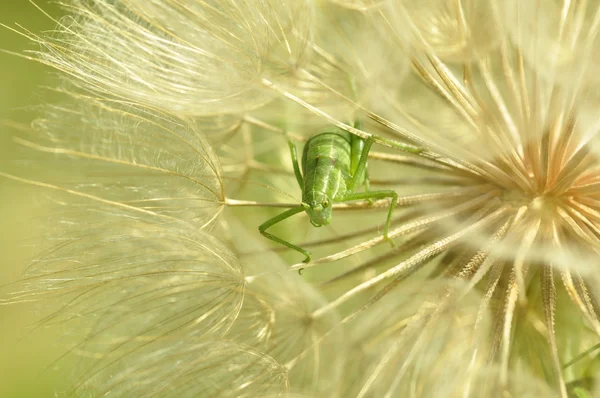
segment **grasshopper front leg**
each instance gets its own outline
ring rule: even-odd
[[[295,145],[292,141],[288,141],[288,144],[290,151],[294,173],[297,181],[301,190],[304,186],[304,182],[302,174],[301,174],[297,156],[297,153]]]
[[[282,239],[271,234],[266,232],[267,229],[276,224],[300,212],[304,211],[304,207],[300,206],[288,210],[266,221],[266,222],[259,226],[259,231],[262,235],[271,240],[286,246],[291,249],[295,250],[305,255],[307,257],[302,261],[306,263],[311,261],[311,254],[307,251],[289,242]]]

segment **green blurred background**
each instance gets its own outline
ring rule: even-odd
[[[65,370],[54,372],[45,370],[59,352],[56,342],[61,339],[57,331],[35,330],[30,326],[35,318],[33,305],[24,304],[13,306],[0,306],[0,398],[27,397],[53,397],[55,390],[66,377]],[[43,102],[51,100],[41,87],[56,84],[56,77],[43,65],[2,52],[0,58],[0,171],[18,175],[20,165],[14,160],[17,156],[12,138],[15,126],[20,124],[28,126],[36,113],[30,108]],[[35,249],[23,247],[28,242],[24,239],[34,230],[36,214],[41,210],[34,206],[36,192],[0,176],[0,282],[1,286],[20,277],[23,271],[27,258]],[[52,29],[55,23],[27,0],[0,0],[0,23],[18,29],[17,23],[33,33],[40,33]],[[0,27],[0,50],[19,53],[39,48],[34,43],[4,27]],[[62,12],[57,4],[46,0],[35,0],[36,4],[54,17],[59,18]],[[0,295],[5,290],[0,287]]]

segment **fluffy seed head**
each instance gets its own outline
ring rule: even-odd
[[[40,59],[74,76],[78,86],[117,103],[120,114],[125,106],[161,115],[158,120],[136,119],[159,135],[110,135],[96,122],[78,152],[58,146],[35,146],[39,151],[136,167],[139,151],[162,166],[162,171],[186,181],[152,209],[145,184],[131,185],[138,196],[119,196],[124,184],[95,183],[78,185],[65,193],[100,198],[108,192],[111,205],[168,217],[169,222],[190,221],[197,214],[205,226],[217,225],[218,211],[209,216],[186,201],[192,198],[238,206],[267,204],[296,189],[293,206],[298,206],[299,192],[289,166],[286,138],[303,141],[328,124],[364,137],[372,135],[377,139],[368,164],[372,185],[394,190],[400,195],[389,233],[396,247],[388,248],[379,234],[388,202],[337,204],[335,224],[315,231],[304,218],[283,231],[291,242],[314,251],[313,263],[292,265],[291,270],[302,269],[326,300],[320,298],[300,279],[282,281],[272,276],[285,271],[269,267],[276,261],[248,236],[272,213],[247,212],[223,221],[214,233],[231,244],[247,277],[231,286],[225,301],[239,310],[218,329],[233,340],[234,348],[269,364],[272,360],[285,367],[285,378],[275,365],[276,385],[288,391],[331,396],[452,396],[485,396],[491,393],[542,396],[572,394],[571,383],[589,376],[582,369],[563,365],[597,342],[600,334],[600,298],[598,274],[600,247],[600,176],[597,133],[599,129],[597,63],[600,11],[586,2],[557,1],[540,8],[519,2],[371,0],[200,2],[122,0],[74,3],[72,23],[63,22],[59,39],[38,39],[47,49]],[[207,145],[189,125],[207,126],[224,172],[206,155],[196,171],[184,148]],[[168,112],[200,118],[177,125]],[[357,369],[352,358],[365,358],[366,368]],[[324,224],[326,217],[312,215],[313,224]],[[173,157],[172,142],[184,145]],[[364,128],[353,128],[355,118],[364,121]],[[210,337],[217,347],[224,347],[220,337]],[[64,132],[52,126],[58,143]],[[249,378],[261,383],[266,380],[251,372]],[[130,341],[148,337],[140,330]],[[110,146],[110,157],[98,149]],[[171,329],[164,336],[177,336]]]

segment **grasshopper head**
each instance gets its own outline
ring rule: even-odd
[[[302,206],[308,215],[310,219],[311,224],[316,227],[320,227],[324,225],[328,225],[331,221],[332,215],[332,209],[331,202],[324,194],[322,198],[316,198],[317,200],[312,201],[309,203],[302,203]]]

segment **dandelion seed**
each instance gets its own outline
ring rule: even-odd
[[[350,331],[353,343],[350,353],[356,360],[348,362],[345,396],[411,396],[443,397],[452,396],[475,397],[500,395],[515,396],[552,396],[552,391],[544,382],[529,375],[512,375],[508,387],[500,383],[499,368],[486,366],[479,355],[489,343],[487,337],[493,324],[489,313],[483,313],[477,325],[471,324],[478,317],[480,297],[460,282],[450,288],[455,293],[441,300],[438,293],[449,289],[447,281],[423,281],[418,276],[411,282],[403,284],[403,288],[390,293],[354,320],[357,327]]]
[[[120,217],[114,217],[115,224],[87,228],[84,236],[61,237],[59,245],[51,248],[30,267],[27,278],[12,287],[5,304],[44,299],[56,301],[58,308],[39,321],[41,326],[59,325],[73,331],[74,338],[81,341],[72,346],[69,352],[96,360],[88,365],[81,364],[78,372],[83,386],[92,380],[100,385],[109,381],[111,372],[131,356],[141,355],[152,344],[165,348],[178,341],[197,339],[210,335],[224,336],[235,320],[243,302],[244,284],[242,270],[234,257],[214,238],[196,229],[179,227],[168,224],[159,226],[137,222],[123,223]]]
[[[196,397],[200,396],[243,397],[249,398],[274,394],[279,397],[286,391],[287,383],[286,370],[269,356],[245,346],[229,341],[220,341],[198,342],[183,340],[170,340],[151,343],[125,358],[117,364],[104,368],[77,391],[85,396],[113,395],[125,396]]]
[[[17,138],[18,143],[35,151],[37,163],[27,162],[30,175],[48,181],[44,186],[73,199],[67,200],[69,211],[91,209],[117,213],[122,212],[128,216],[142,218],[156,223],[175,222],[193,223],[198,228],[209,227],[220,213],[224,200],[222,177],[219,161],[203,136],[199,134],[194,124],[139,107],[95,99],[69,92],[63,105],[47,106],[44,118],[37,120],[26,138]],[[31,179],[19,181],[33,184]],[[62,181],[55,177],[62,172]]]
[[[262,105],[274,97],[274,93],[264,90],[260,83],[260,77],[279,77],[291,73],[294,67],[303,63],[311,37],[311,20],[310,9],[306,1],[289,2],[220,0],[185,3],[179,1],[137,0],[87,2],[76,0],[64,6],[70,15],[59,22],[57,34],[51,38],[43,38],[24,33],[46,50],[33,54],[41,61],[70,75],[79,86],[100,95],[139,103],[183,115],[207,115],[226,112],[239,112]]]

